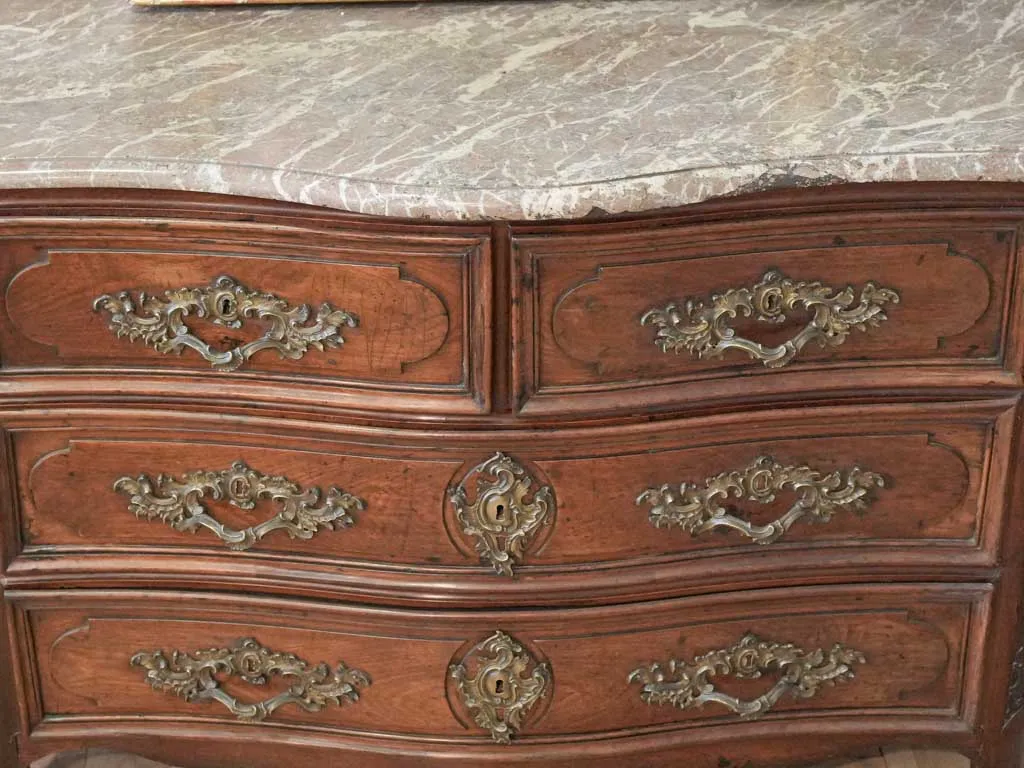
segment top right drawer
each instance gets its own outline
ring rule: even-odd
[[[685,405],[863,393],[866,388],[891,394],[933,387],[956,388],[1017,385],[1020,368],[1013,296],[1016,280],[1019,219],[997,210],[986,214],[975,211],[875,212],[770,218],[680,226],[623,229],[603,224],[514,234],[515,374],[522,414],[539,416],[651,411]]]

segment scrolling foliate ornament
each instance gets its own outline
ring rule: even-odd
[[[641,684],[640,696],[643,702],[652,705],[671,705],[683,710],[702,707],[708,703],[720,704],[745,719],[757,719],[769,711],[786,693],[798,698],[810,698],[816,695],[821,687],[851,680],[855,677],[853,665],[866,663],[865,655],[837,643],[827,652],[822,648],[806,651],[790,643],[769,642],[749,633],[732,646],[695,657],[692,663],[675,659],[638,668],[629,675],[628,682]],[[779,680],[764,694],[752,700],[742,700],[716,690],[712,678],[758,679],[770,672],[778,673]]]
[[[238,461],[225,471],[195,471],[186,473],[179,479],[161,474],[154,479],[144,474],[134,478],[125,475],[114,482],[114,490],[129,496],[129,510],[140,519],[159,520],[180,531],[194,533],[201,527],[211,531],[233,550],[247,550],[272,531],[284,530],[290,537],[307,540],[322,530],[337,530],[351,527],[355,522],[351,513],[365,508],[365,503],[359,498],[334,487],[328,489],[322,500],[319,488],[304,489],[282,476],[265,475]],[[278,508],[277,514],[263,522],[242,530],[229,528],[212,516],[202,501],[207,498],[214,501],[225,500],[237,508],[250,511],[262,500],[271,500]]]
[[[181,353],[186,347],[195,350],[218,371],[235,371],[255,354],[266,349],[275,351],[284,359],[299,360],[312,348],[322,351],[339,347],[345,342],[340,332],[343,326],[356,327],[358,322],[354,315],[323,302],[310,322],[311,308],[305,304],[293,308],[277,296],[248,289],[228,276],[219,276],[209,286],[180,288],[166,291],[163,298],[140,292],[136,301],[128,291],[100,296],[93,303],[94,310],[108,312],[110,328],[118,338],[139,339],[161,353]],[[247,319],[255,318],[270,325],[261,337],[226,350],[216,350],[191,332],[184,319],[190,315],[199,318],[209,318],[213,323],[230,328],[241,328]]]
[[[460,661],[450,664],[449,676],[455,682],[458,695],[478,726],[490,732],[492,739],[499,744],[509,744],[522,727],[525,718],[538,701],[547,696],[552,684],[551,666],[537,660],[518,641],[501,631],[497,632],[471,648]]]
[[[533,482],[523,467],[501,452],[472,469],[457,486],[450,491],[449,498],[462,533],[474,540],[476,549],[482,560],[490,564],[499,575],[512,576],[516,565],[521,564],[526,551],[541,527],[551,523],[555,512],[554,496],[550,486],[541,486],[531,493]],[[466,486],[475,479],[474,501],[470,502]]]
[[[637,498],[637,504],[650,503],[649,521],[656,527],[679,527],[696,536],[720,527],[734,529],[760,545],[778,541],[796,522],[805,517],[816,523],[828,523],[837,512],[863,513],[874,498],[874,491],[885,486],[882,475],[856,467],[824,474],[807,466],[780,465],[771,456],[760,456],[742,470],[725,472],[704,480],[703,486],[684,482],[678,487],[667,485],[643,491]],[[798,494],[796,501],[781,517],[765,525],[759,525],[732,514],[726,504],[731,498],[763,504],[773,503],[778,493],[787,490]]]
[[[281,706],[293,703],[308,712],[319,712],[331,704],[339,706],[359,700],[359,689],[371,685],[369,675],[340,662],[332,668],[324,662],[313,666],[293,654],[273,651],[261,645],[254,638],[242,638],[226,648],[205,649],[187,653],[175,650],[168,657],[162,650],[137,652],[130,660],[131,666],[144,668],[146,681],[156,690],[174,694],[191,703],[218,701],[240,720],[258,722],[265,719]],[[250,685],[265,686],[271,677],[282,676],[295,680],[287,691],[255,703],[245,703],[221,689],[216,675],[238,677]]]
[[[865,331],[888,319],[883,307],[887,303],[899,303],[898,292],[868,282],[860,289],[859,303],[851,285],[839,291],[818,282],[795,282],[776,271],[767,271],[754,287],[731,289],[705,300],[690,298],[680,307],[672,303],[663,309],[652,308],[641,317],[640,324],[657,326],[655,342],[664,352],[688,351],[700,358],[721,356],[729,349],[740,349],[769,368],[778,368],[789,364],[804,346],[813,341],[823,347],[842,345],[853,329]],[[799,309],[810,311],[813,317],[794,337],[777,346],[770,347],[737,335],[729,323],[739,316],[752,317],[758,321],[777,324],[788,320],[788,312]]]

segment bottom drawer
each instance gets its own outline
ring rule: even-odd
[[[324,603],[193,593],[79,592],[11,594],[24,644],[24,692],[29,731],[39,753],[76,742],[139,747],[127,741],[150,733],[172,762],[198,764],[182,746],[190,740],[233,742],[228,764],[289,765],[282,744],[314,738],[319,748],[357,749],[374,762],[417,758],[558,761],[583,745],[598,751],[679,747],[691,734],[711,729],[724,744],[748,744],[784,724],[788,733],[798,733],[802,722],[818,734],[850,735],[851,718],[906,719],[906,731],[946,721],[949,730],[970,730],[977,698],[977,665],[986,629],[990,586],[917,584],[820,587],[750,592],[594,609],[433,613],[362,608]],[[698,768],[706,765],[698,750],[686,754]],[[708,747],[707,766],[725,753]],[[219,764],[208,752],[204,764]]]

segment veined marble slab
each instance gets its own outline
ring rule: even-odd
[[[689,203],[742,190],[804,182],[961,179],[1024,180],[1024,0],[580,0],[576,1],[146,10],[120,0],[0,0],[0,187],[141,187],[236,193],[380,214],[448,219],[577,217],[597,207],[614,213]]]

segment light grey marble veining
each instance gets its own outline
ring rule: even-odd
[[[0,0],[0,187],[152,187],[245,194],[380,214],[442,218],[535,218],[583,216],[595,207],[614,212],[678,205],[743,190],[790,184],[796,179],[862,181],[960,179],[1024,180],[1024,0],[624,0],[153,10],[134,8],[123,0]]]

